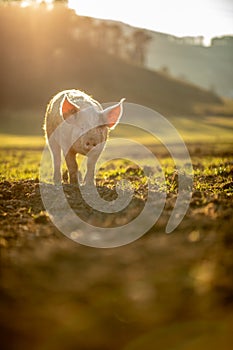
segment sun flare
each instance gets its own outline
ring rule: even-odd
[[[20,4],[20,6],[24,8],[30,6],[36,5],[37,6],[41,4],[42,2],[46,4],[48,8],[52,8],[53,6],[53,0],[35,0],[37,1],[29,0],[23,0]]]

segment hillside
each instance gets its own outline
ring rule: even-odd
[[[158,70],[166,66],[171,75],[182,78],[206,89],[210,89],[223,96],[233,97],[233,72],[232,68],[233,56],[233,37],[214,38],[210,46],[206,47],[199,43],[198,42],[198,38],[179,38],[169,35],[153,32],[149,32],[152,38],[148,50],[147,67],[151,69]]]
[[[77,38],[69,34],[76,28],[81,28],[85,23],[70,10],[58,8],[48,12],[43,9],[34,9],[10,8],[6,7],[2,9],[0,16],[0,33],[3,40],[3,50],[0,71],[2,81],[0,99],[0,113],[2,130],[8,129],[9,124],[13,125],[17,122],[18,128],[29,129],[34,133],[39,132],[46,104],[51,96],[60,90],[70,88],[79,88],[92,95],[101,102],[115,101],[122,97],[126,97],[127,101],[144,105],[152,108],[166,115],[193,115],[196,111],[195,107],[200,104],[221,104],[222,100],[215,94],[185,82],[174,79],[161,73],[156,72],[128,63],[120,59],[115,55],[106,54],[101,48],[82,38]],[[67,23],[66,27],[61,28],[60,23]],[[8,25],[14,22],[14,26]]]
[[[151,70],[160,71],[166,70],[167,74],[185,81],[188,81],[196,85],[215,92],[220,95],[233,98],[233,72],[232,68],[233,56],[233,35],[212,38],[209,46],[204,46],[204,37],[200,36],[186,37],[181,37],[144,29],[145,35],[150,37],[147,47],[145,61],[145,66]],[[126,24],[112,21],[105,21],[119,26],[126,36],[130,36],[137,28],[131,26]]]

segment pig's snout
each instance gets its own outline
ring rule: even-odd
[[[91,139],[87,140],[84,142],[84,148],[86,152],[87,150],[87,152],[91,150],[95,147],[96,147],[97,143],[95,140],[89,140]]]

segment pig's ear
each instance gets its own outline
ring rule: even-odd
[[[118,123],[122,115],[123,109],[123,103],[125,99],[124,97],[119,103],[113,106],[106,108],[103,112],[104,122],[110,129],[114,129],[115,127]]]
[[[80,107],[72,103],[66,95],[65,95],[63,100],[61,104],[61,108],[60,112],[65,121],[67,119],[70,117],[70,116],[80,111]]]

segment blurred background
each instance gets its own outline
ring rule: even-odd
[[[116,101],[125,96],[128,102],[135,102],[152,108],[168,116],[188,116],[219,113],[227,115],[232,113],[232,104],[230,100],[233,96],[233,73],[232,69],[233,53],[233,36],[227,33],[219,37],[211,37],[212,22],[216,20],[216,14],[205,13],[208,4],[201,5],[199,1],[193,7],[196,11],[193,15],[195,22],[199,13],[200,25],[196,24],[197,30],[192,32],[184,18],[189,15],[190,23],[192,16],[191,9],[187,13],[187,6],[183,7],[185,13],[181,12],[182,1],[176,2],[177,9],[170,1],[170,9],[167,1],[162,5],[155,2],[155,10],[144,8],[142,17],[140,4],[129,1],[124,3],[120,2],[111,6],[105,1],[47,1],[33,0],[31,1],[0,1],[1,64],[0,69],[1,82],[0,101],[0,119],[1,133],[26,134],[42,134],[41,127],[46,106],[50,98],[60,90],[74,88],[83,90],[101,102]],[[170,33],[165,34],[145,27],[156,28],[156,22],[159,29],[163,29],[184,36],[176,36]],[[117,19],[127,20],[135,25],[133,26],[116,20],[108,19],[111,15]],[[232,29],[229,27],[223,28],[218,24],[219,32]],[[225,15],[228,2],[222,2]],[[227,24],[227,20],[224,16],[218,21]],[[207,28],[206,36],[197,33]],[[201,26],[205,16],[206,26]],[[103,19],[96,18],[102,14]],[[192,37],[188,32],[196,34]],[[97,17],[87,16],[88,13]],[[137,27],[137,23],[143,27]]]

